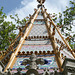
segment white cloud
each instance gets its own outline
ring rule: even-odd
[[[13,15],[18,14],[19,18],[22,19],[26,17],[27,16],[29,16],[29,14],[33,14],[34,10],[34,8],[37,8],[38,2],[37,4],[37,0],[31,0],[33,1],[29,0],[22,0],[21,3],[21,7],[19,8],[17,8],[13,10],[9,13],[8,13],[7,17],[8,16],[7,20],[11,21],[11,18],[10,20],[9,15],[13,14],[11,15],[15,16]],[[68,6],[69,6],[69,0],[46,0],[46,2],[44,4],[45,8],[47,8],[48,13],[57,13],[58,15],[58,13],[63,11],[64,9],[65,11],[65,7]]]
[[[34,10],[34,8],[37,8],[38,2],[37,4],[37,0],[32,0],[34,1],[28,0],[22,0],[21,2],[21,6],[23,7],[17,8],[13,10],[9,13],[8,14],[8,18],[10,14],[11,16],[11,13],[14,17],[15,14],[18,14],[19,18],[22,19],[29,15],[29,14],[33,14]],[[46,0],[45,4],[44,4],[47,9],[48,13],[57,13],[58,15],[58,13],[63,11],[68,4],[69,1],[67,0],[55,0],[49,1],[51,0]],[[10,18],[6,19],[9,20],[10,20]]]
[[[29,15],[30,14],[32,14],[34,10],[35,7],[37,7],[37,3],[36,0],[34,0],[31,2],[29,2],[25,0],[21,1],[21,7],[23,4],[23,7],[14,9],[14,10],[9,13],[8,12],[8,17],[11,13],[14,17],[15,14],[18,14],[19,18],[22,19]],[[28,2],[28,3],[27,4],[27,2]]]
[[[13,15],[18,14],[19,18],[21,19],[29,15],[30,13],[31,15],[34,11],[34,8],[37,8],[38,2],[37,4],[37,0],[30,1],[28,0],[22,0],[21,3],[22,8],[21,6],[21,8],[17,8],[12,11],[9,13],[8,12],[8,17],[11,13]],[[67,6],[69,1],[67,0],[53,0],[51,3],[50,0],[46,0],[45,4],[44,4],[48,10],[49,13],[58,13],[63,11],[64,8],[65,10],[65,6]],[[8,20],[9,20],[9,19],[8,18]]]
[[[24,0],[20,2],[22,3],[20,4],[24,5],[28,4],[28,1]]]
[[[64,9],[65,11],[65,7],[68,6],[69,6],[69,0],[53,0],[50,2],[49,0],[47,1],[46,1],[45,5],[48,10],[49,13],[57,13],[58,15],[58,13],[63,11]]]

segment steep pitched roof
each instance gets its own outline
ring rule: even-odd
[[[14,41],[9,47],[10,51],[9,50],[10,54],[7,52],[8,56],[6,56],[6,53],[3,58],[3,56],[0,57],[2,61],[4,61],[2,60],[6,57],[5,56],[8,58],[6,59],[10,59],[8,63],[7,61],[8,64],[6,64],[6,67],[4,71],[7,71],[8,68],[11,67],[11,69],[17,60],[17,56],[19,53],[20,57],[22,55],[29,55],[33,53],[37,53],[39,55],[45,55],[45,54],[47,55],[54,54],[54,56],[60,71],[62,71],[62,62],[63,62],[65,57],[74,58],[75,58],[75,54],[72,50],[68,43],[64,38],[60,32],[60,31],[56,25],[55,25],[50,16],[50,14],[48,14],[43,4],[39,3],[42,5],[38,5],[38,9],[36,10],[35,11],[33,15],[29,17],[31,18],[29,19],[28,23],[24,26],[26,27],[22,27],[22,29],[21,29],[19,34]],[[37,0],[40,2],[41,0]],[[42,0],[42,1],[46,1],[44,0]],[[15,49],[14,50],[14,51],[11,50]],[[69,49],[69,53],[68,51]],[[10,58],[9,56],[10,55]]]

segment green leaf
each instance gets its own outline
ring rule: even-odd
[[[1,34],[3,34],[3,31],[1,31]]]

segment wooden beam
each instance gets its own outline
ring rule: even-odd
[[[57,48],[57,44],[54,42],[56,42],[54,37],[48,27],[48,23],[49,22],[45,21],[48,32],[49,35],[51,40],[50,39],[53,49],[53,50],[55,54],[55,58],[59,67],[60,71],[62,72],[63,71],[62,68],[62,63],[60,55]],[[43,9],[42,7],[42,9],[43,15],[45,19],[47,18],[46,14]]]
[[[63,71],[62,66],[60,54],[60,52],[58,52],[55,54],[55,58],[60,71],[61,73]]]
[[[48,17],[50,20],[52,24],[56,29],[58,33],[66,45],[70,51],[74,58],[75,58],[75,55],[68,43],[64,38],[56,26],[52,20],[47,12],[45,13],[49,16]]]
[[[25,41],[26,35],[27,37],[33,25],[33,23],[36,18],[38,13],[39,13],[40,9],[39,7],[38,9],[33,19],[32,19],[30,24],[26,30],[24,36],[22,37],[21,38],[18,46],[17,47],[16,51],[13,53],[12,54],[8,64],[7,65],[4,71],[5,73],[9,67],[10,69],[12,65],[14,60],[16,57],[16,56],[20,50],[20,48],[21,48],[24,41]]]

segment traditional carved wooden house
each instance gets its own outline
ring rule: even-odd
[[[73,51],[72,50],[68,43],[62,35],[60,31],[60,29],[57,25],[56,26],[52,20],[51,15],[47,13],[47,8],[46,10],[43,4],[46,1],[44,0],[36,0],[40,3],[39,4],[37,9],[34,9],[34,11],[33,15],[29,15],[30,17],[27,23],[23,27],[19,28],[20,31],[18,35],[15,40],[14,40],[6,51],[7,52],[2,52],[4,53],[0,55],[0,62],[2,63],[0,63],[3,69],[3,72],[5,72],[5,74],[6,75],[74,75],[75,72],[75,52]],[[66,65],[70,67],[69,68],[70,74],[68,74],[68,68],[66,68]],[[1,71],[1,75],[3,75],[4,73],[2,73]],[[12,68],[12,71],[11,72],[8,70],[11,70]],[[65,59],[66,57],[66,61]],[[10,67],[11,69],[9,69]],[[74,70],[72,70],[73,68]]]

